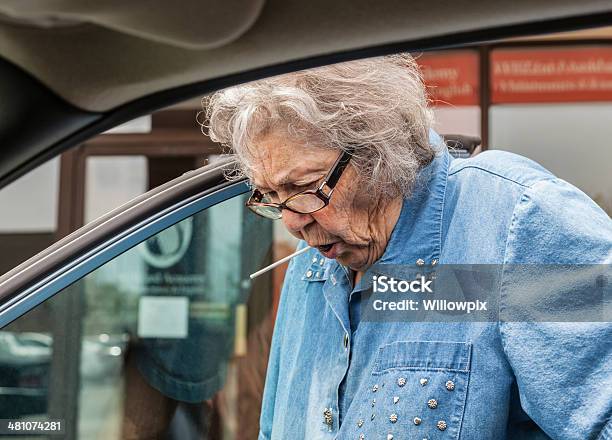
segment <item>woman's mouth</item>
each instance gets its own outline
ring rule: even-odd
[[[333,259],[336,258],[339,252],[338,246],[338,242],[334,243],[330,243],[325,245],[321,245],[316,247],[319,251],[322,254],[327,258]]]

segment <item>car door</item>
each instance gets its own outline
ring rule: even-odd
[[[293,250],[296,242],[265,219],[253,215],[243,206],[249,188],[245,181],[228,181],[223,177],[232,166],[231,160],[224,160],[186,174],[139,197],[67,237],[0,278],[0,385],[0,418],[22,421],[51,421],[69,438],[149,438],[163,435],[169,438],[252,438],[257,435],[259,409],[276,302],[284,268],[250,279],[249,274]]]

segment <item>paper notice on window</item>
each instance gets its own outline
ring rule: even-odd
[[[187,338],[188,334],[188,325],[189,301],[187,297],[161,296],[142,296],[139,302],[138,325],[138,336],[142,338]]]

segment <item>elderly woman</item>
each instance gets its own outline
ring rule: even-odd
[[[538,322],[534,319],[443,322],[365,319],[366,292],[373,284],[367,270],[378,264],[413,266],[422,270],[453,264],[519,265],[542,264],[560,265],[610,263],[612,256],[612,221],[587,196],[530,160],[504,152],[488,151],[472,159],[453,159],[441,139],[431,130],[432,116],[417,66],[409,56],[391,56],[312,69],[223,90],[212,96],[207,104],[211,138],[233,148],[239,162],[239,174],[247,176],[255,190],[247,203],[255,213],[280,221],[309,249],[292,260],[285,277],[270,354],[260,422],[260,439],[542,439],[612,439],[612,389],[611,324],[604,322]],[[512,304],[514,279],[504,271],[489,291],[499,311]],[[546,303],[549,288],[522,296],[536,305]]]

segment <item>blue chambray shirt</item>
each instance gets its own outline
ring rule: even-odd
[[[328,439],[581,439],[612,439],[612,325],[608,322],[359,322],[359,294],[353,288],[349,271],[334,260],[325,259],[314,249],[291,260],[284,282],[270,354],[260,422],[260,440]],[[579,190],[526,158],[500,151],[487,151],[471,159],[453,159],[435,133],[431,136],[439,151],[432,163],[421,172],[419,182],[411,196],[404,200],[401,214],[379,263],[413,264],[421,258],[428,266],[435,260],[443,264],[612,264],[612,222],[606,213]],[[512,295],[512,287],[502,281],[496,294],[501,308]]]

